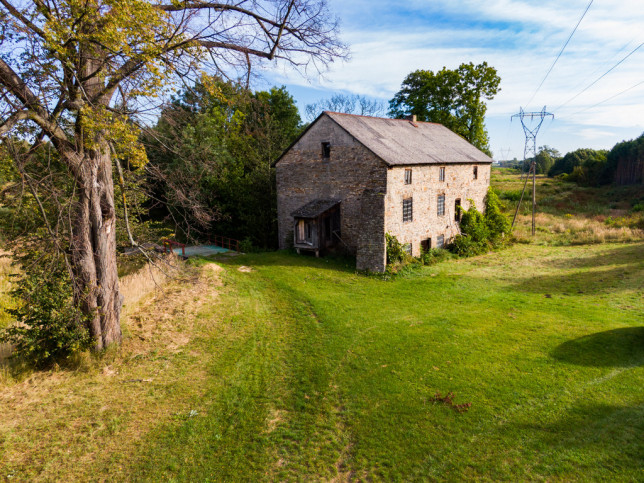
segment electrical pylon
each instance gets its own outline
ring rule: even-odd
[[[525,112],[521,107],[519,113],[511,116],[511,120],[516,117],[520,119],[526,138],[524,152],[524,162],[531,157],[532,161],[527,175],[522,194],[516,209],[512,224],[513,228],[520,205],[522,201],[525,189],[531,172],[532,175],[533,186],[532,201],[532,235],[534,236],[536,232],[535,216],[536,210],[536,138],[544,119],[550,116],[554,119],[554,114],[546,112],[546,106],[539,112]],[[539,121],[536,127],[529,127],[524,120],[529,117],[532,122],[536,117]]]

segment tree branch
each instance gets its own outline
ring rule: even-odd
[[[29,112],[26,110],[16,112],[9,117],[4,123],[0,124],[0,136],[3,135],[12,129],[19,121],[29,119]]]
[[[34,24],[21,13],[10,3],[6,0],[0,0],[0,4],[1,4],[7,9],[10,14],[39,36],[45,39],[45,33],[38,27]]]

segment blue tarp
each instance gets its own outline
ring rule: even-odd
[[[185,254],[187,257],[194,256],[208,256],[228,252],[231,250],[214,245],[202,245],[198,246],[185,246]],[[173,250],[176,255],[182,255],[182,248],[174,248]]]

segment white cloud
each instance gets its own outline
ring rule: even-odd
[[[567,135],[558,139],[562,152],[580,146],[588,139],[588,132],[618,135],[627,127],[634,133],[641,132],[644,109],[644,85],[593,109],[585,109],[612,96],[644,79],[644,46],[604,78],[575,98],[570,100],[643,41],[644,5],[642,1],[595,1],[561,57],[530,105],[526,106],[587,5],[587,0],[529,2],[518,0],[408,0],[403,4],[386,0],[331,0],[331,7],[343,18],[343,38],[351,45],[352,61],[333,65],[324,78],[307,81],[286,69],[279,77],[279,82],[321,89],[321,98],[325,92],[344,91],[389,100],[398,89],[405,76],[415,69],[453,68],[464,62],[487,62],[497,69],[502,80],[500,93],[488,105],[489,119],[507,119],[522,106],[529,110],[554,109],[565,103],[558,111],[555,124],[565,127]],[[505,136],[490,126],[491,144],[505,144]],[[516,151],[523,152],[522,139],[512,140]]]

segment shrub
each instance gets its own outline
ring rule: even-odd
[[[404,244],[400,243],[398,239],[394,236],[388,233],[385,234],[386,240],[386,256],[388,265],[404,262],[410,256],[407,252]]]
[[[484,218],[493,244],[498,244],[502,241],[506,240],[511,231],[511,225],[507,217],[502,212],[501,203],[496,193],[489,188],[485,200],[485,213]]]
[[[432,249],[427,251],[423,251],[421,255],[420,260],[422,264],[427,266],[432,265],[449,259],[453,256],[450,251],[440,248]]]
[[[60,257],[30,253],[20,260],[24,269],[11,292],[12,297],[18,301],[18,308],[5,310],[15,318],[17,323],[0,332],[0,342],[14,344],[14,356],[38,368],[42,368],[66,359],[78,352],[90,348],[92,343],[87,326],[87,320],[73,302],[72,283],[64,262]]]
[[[448,248],[452,252],[460,256],[468,257],[483,253],[494,247],[498,247],[506,243],[509,237],[511,227],[509,221],[501,211],[500,201],[493,189],[488,189],[485,201],[485,214],[480,213],[470,199],[470,209],[463,213],[460,224],[461,234],[454,237]]]

